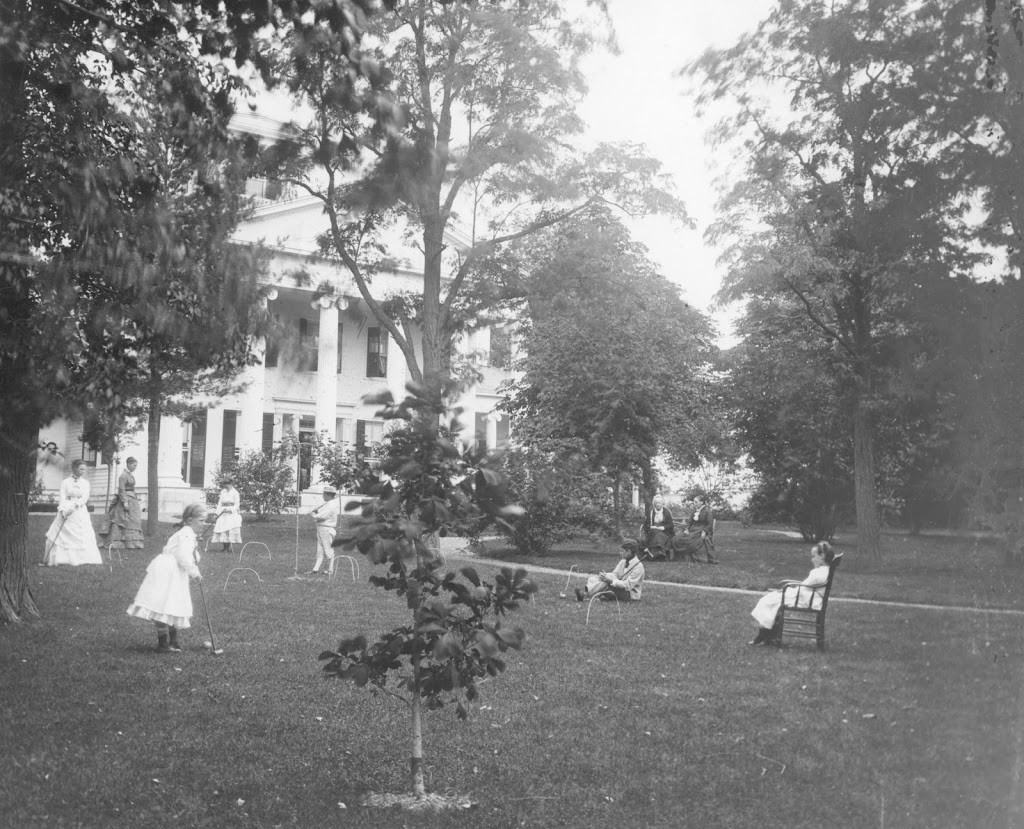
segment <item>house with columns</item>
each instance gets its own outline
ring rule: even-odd
[[[384,435],[385,423],[375,416],[378,407],[362,402],[365,396],[389,389],[396,398],[404,396],[408,373],[402,353],[389,345],[388,334],[374,318],[342,266],[310,256],[316,251],[316,238],[327,226],[319,201],[263,180],[251,180],[248,186],[258,205],[253,216],[235,234],[240,243],[262,242],[271,255],[263,286],[275,333],[257,344],[258,363],[243,370],[237,393],[212,401],[186,421],[167,415],[161,421],[158,468],[160,518],[165,520],[180,512],[185,503],[203,498],[203,489],[211,487],[220,468],[244,452],[269,451],[287,435],[309,442],[315,434],[348,446],[372,448]],[[103,509],[116,487],[116,479],[128,456],[140,462],[135,474],[143,504],[148,471],[146,424],[123,439],[115,457],[105,459],[83,442],[84,423],[61,419],[41,429],[40,441],[50,449],[41,452],[37,475],[38,500],[54,496],[73,459],[84,458],[89,465],[93,507]],[[464,441],[494,450],[509,439],[508,421],[498,409],[500,384],[510,376],[512,342],[508,326],[473,332],[457,345],[462,357],[473,362],[483,379],[459,401],[464,410]],[[422,277],[409,261],[386,273],[374,274],[372,290],[377,298],[420,289]],[[296,464],[297,487],[302,504],[319,503],[323,484],[302,452]],[[248,115],[238,128],[260,134],[267,122]],[[453,233],[450,244],[465,243]]]

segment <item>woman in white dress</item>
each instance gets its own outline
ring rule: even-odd
[[[806,588],[789,592],[794,598],[795,604],[786,606],[813,608],[821,608],[821,595],[828,581],[829,569],[835,557],[831,544],[825,540],[812,547],[811,552],[812,569],[802,582],[788,581],[784,584],[801,585]],[[770,644],[778,639],[779,633],[776,627],[783,594],[782,589],[773,589],[760,598],[751,614],[759,625],[757,636],[748,644],[753,645]]]
[[[222,543],[224,551],[231,552],[233,543],[241,543],[240,529],[242,524],[239,493],[230,482],[225,482],[220,491],[217,507],[217,515],[210,544]]]
[[[72,475],[61,483],[57,514],[46,534],[46,549],[43,563],[48,566],[64,564],[75,566],[86,564],[103,564],[91,519],[87,507],[90,495],[90,484],[83,476],[86,465],[84,461],[78,460],[72,463]]]
[[[179,528],[169,539],[161,552],[148,565],[144,579],[132,603],[126,611],[129,615],[155,622],[158,640],[157,650],[161,652],[181,652],[178,638],[179,629],[188,628],[193,611],[190,589],[190,578],[199,579],[201,575],[198,568],[199,554],[197,549],[198,533],[206,519],[206,507],[198,502],[185,506]]]

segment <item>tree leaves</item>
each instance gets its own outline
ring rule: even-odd
[[[335,543],[354,544],[375,563],[387,565],[387,575],[372,575],[369,582],[403,597],[411,615],[411,624],[396,627],[368,646],[364,636],[343,640],[336,651],[325,651],[319,656],[325,675],[420,700],[431,710],[453,702],[457,716],[464,719],[468,714],[465,702],[476,698],[476,682],[505,670],[504,651],[522,648],[526,637],[521,628],[504,628],[499,618],[514,610],[537,590],[524,568],[502,568],[491,583],[470,565],[444,574],[431,538],[447,528],[479,518],[481,511],[475,503],[478,494],[487,495],[490,510],[500,506],[501,477],[492,469],[485,475],[434,424],[435,414],[449,412],[448,399],[458,389],[452,384],[410,386],[408,397],[399,405],[416,416],[405,427],[389,434],[384,443],[382,467],[393,479],[365,505],[360,516],[349,519],[345,538]],[[394,407],[389,397],[382,402]]]

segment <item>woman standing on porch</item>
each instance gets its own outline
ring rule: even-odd
[[[136,458],[130,456],[126,461],[126,469],[119,475],[117,493],[109,511],[110,525],[108,544],[113,549],[143,549],[144,543],[141,522],[141,505],[135,490],[136,483],[134,473],[138,463]]]

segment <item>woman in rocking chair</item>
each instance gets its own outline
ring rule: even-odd
[[[787,580],[784,584],[801,585],[807,589],[794,591],[796,607],[821,607],[821,592],[828,582],[829,568],[835,556],[832,546],[826,541],[822,541],[812,547],[811,552],[812,569],[802,582]],[[778,623],[783,594],[782,589],[773,589],[760,598],[751,614],[758,623],[759,627],[757,635],[749,644],[753,645],[772,644],[779,639]]]

